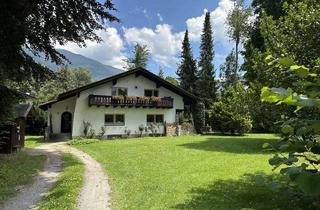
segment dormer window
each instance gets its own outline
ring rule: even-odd
[[[128,89],[123,87],[113,87],[112,90],[112,96],[127,96],[128,94]]]
[[[153,90],[149,89],[151,90],[148,89],[147,91],[147,88],[144,92],[144,96],[149,97],[153,97],[151,96],[158,97],[159,95],[159,91],[157,90]]]

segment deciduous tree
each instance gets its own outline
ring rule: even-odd
[[[64,56],[55,50],[56,44],[64,45],[68,42],[72,42],[82,46],[86,46],[85,40],[100,42],[101,38],[95,33],[99,30],[104,29],[106,21],[119,21],[110,11],[115,9],[111,0],[107,0],[103,3],[93,0],[54,0],[56,1],[46,0],[31,1],[25,0],[13,0],[11,1],[2,1],[0,5],[0,22],[1,26],[0,35],[0,80],[1,86],[0,97],[0,107],[14,108],[10,98],[15,98],[17,94],[9,94],[15,91],[7,86],[13,81],[22,81],[34,79],[40,81],[47,79],[53,76],[53,72],[41,65],[35,62],[30,53],[36,55],[43,53],[46,58],[60,65],[65,60]],[[7,120],[6,113],[9,110],[0,108],[0,122]]]
[[[227,17],[226,24],[228,28],[228,34],[231,39],[235,42],[235,46],[236,66],[236,71],[238,71],[238,66],[239,58],[238,60],[239,54],[239,44],[244,41],[248,34],[248,20],[251,14],[251,10],[245,7],[244,2],[244,0],[236,0],[234,3],[234,7],[229,13]]]

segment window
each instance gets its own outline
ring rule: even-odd
[[[164,121],[164,116],[162,115],[147,115],[147,124],[153,123],[162,124]]]
[[[124,114],[106,114],[105,117],[105,125],[110,126],[124,126],[125,124],[125,118]]]
[[[127,96],[128,94],[127,88],[119,87],[113,87],[112,90],[112,96]]]
[[[105,125],[113,125],[113,115],[107,114],[105,116]]]
[[[163,123],[163,115],[156,115],[156,123]]]
[[[147,115],[147,123],[154,123],[155,122],[154,117],[156,115]]]
[[[145,96],[148,97],[152,97],[153,96],[158,97],[159,95],[159,94],[158,90],[145,90]]]

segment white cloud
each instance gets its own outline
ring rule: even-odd
[[[144,15],[147,19],[150,19],[150,17],[147,10],[146,9],[142,9],[144,10],[142,11]]]
[[[116,28],[109,27],[106,31],[99,31],[98,35],[102,36],[103,42],[98,44],[90,41],[86,42],[87,46],[86,48],[80,48],[75,44],[68,44],[64,46],[57,46],[57,47],[69,50],[75,53],[81,54],[90,58],[95,59],[105,64],[120,68],[124,67],[125,50],[126,52],[125,42],[132,46],[137,43],[143,44],[149,47],[152,59],[156,62],[167,67],[175,68],[178,61],[178,57],[181,47],[184,31],[174,33],[171,26],[165,23],[161,23],[154,29],[143,27],[145,28],[138,28],[134,27],[128,28],[123,28],[125,41],[121,38]],[[217,8],[210,12],[211,14],[211,22],[213,26],[215,44],[224,48],[223,51],[227,52],[231,51],[232,45],[226,33],[225,22],[228,12],[232,9],[233,5],[232,0],[220,0]],[[185,21],[189,31],[189,35],[192,42],[199,43],[203,27],[204,15],[208,11],[204,9],[204,13],[200,16],[191,18]],[[143,13],[146,18],[150,18],[147,9],[139,10]],[[158,18],[162,22],[163,18],[160,13],[156,13]]]
[[[160,22],[163,22],[163,18],[161,14],[159,13],[157,13],[158,19],[159,17]]]
[[[231,46],[229,39],[226,33],[226,30],[225,23],[228,13],[233,7],[234,4],[232,0],[220,0],[220,1],[217,8],[210,12],[212,26],[213,26],[214,37],[214,41],[216,42],[220,42],[224,47],[230,48]],[[205,9],[203,15],[198,17],[191,18],[186,21],[188,30],[189,30],[190,38],[193,41],[199,41],[201,36],[203,25],[205,14],[208,10]]]
[[[118,32],[115,28],[110,27],[105,30],[97,31],[97,34],[102,38],[103,42],[98,43],[91,41],[86,41],[86,48],[82,47],[81,49],[77,44],[72,43],[68,43],[64,46],[58,45],[55,47],[58,48],[65,49],[75,53],[83,55],[92,59],[94,59],[104,64],[114,66],[112,67],[121,68],[125,65],[123,59],[125,58],[124,49],[125,51],[124,43],[120,36]]]
[[[124,28],[124,36],[128,44],[133,45],[137,43],[143,44],[149,46],[152,57],[155,61],[159,63],[168,67],[174,67],[178,61],[177,55],[181,48],[181,44],[183,37],[183,32],[173,33],[170,25],[166,24],[160,24],[156,26],[156,29],[144,28]],[[211,22],[213,26],[214,38],[215,43],[223,47],[225,51],[230,51],[232,48],[232,43],[230,42],[226,32],[225,22],[229,11],[233,8],[233,0],[220,0],[217,8],[210,12],[211,16]],[[192,18],[186,20],[187,27],[189,31],[190,40],[194,42],[199,42],[201,36],[205,14],[209,10],[205,9],[203,14],[200,16]],[[163,20],[162,16],[158,13],[157,15],[161,21]],[[147,14],[147,11],[142,11],[146,14]]]
[[[169,67],[174,67],[178,60],[177,61],[176,55],[179,50],[181,46],[181,42],[183,37],[183,32],[179,33],[173,33],[170,25],[166,24],[158,24],[154,30],[149,28],[124,28],[124,36],[126,40],[129,45],[133,45],[137,43],[148,46],[153,60],[163,65]]]

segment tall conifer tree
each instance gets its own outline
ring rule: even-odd
[[[235,88],[239,80],[239,75],[237,74],[236,59],[235,51],[233,49],[230,54],[226,57],[225,62],[225,63],[220,66],[220,79],[222,80],[221,83],[221,88],[223,91],[225,90],[229,87],[231,87]]]
[[[192,93],[195,93],[196,91],[197,72],[196,61],[193,57],[191,48],[188,35],[188,30],[186,30],[184,38],[182,45],[181,60],[181,62],[178,68],[177,74],[179,77],[180,83],[180,87]]]
[[[200,53],[199,68],[199,76],[197,85],[198,87],[198,96],[202,99],[204,103],[206,108],[209,108],[216,97],[217,87],[215,79],[215,69],[213,64],[214,54],[213,44],[212,27],[210,21],[210,14],[208,11],[205,16],[204,25],[203,31],[201,37]]]

